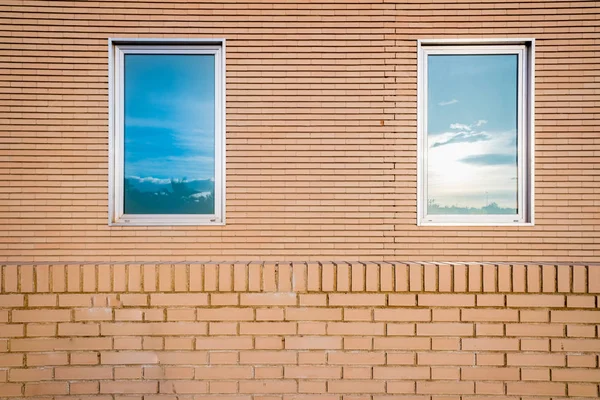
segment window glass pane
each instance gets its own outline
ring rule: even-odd
[[[215,208],[215,55],[156,54],[126,54],[124,61],[124,214],[213,214]]]
[[[518,56],[514,54],[482,55],[430,55],[427,59],[427,214],[516,214],[518,206],[517,132],[518,128]]]

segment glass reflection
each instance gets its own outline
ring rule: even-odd
[[[215,149],[215,55],[147,54],[126,54],[124,72],[124,213],[129,214],[214,214]]]
[[[427,213],[432,214],[516,214],[518,205],[517,157],[518,55],[427,55],[427,186],[428,199]]]

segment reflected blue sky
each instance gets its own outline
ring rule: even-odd
[[[190,213],[210,214],[214,212],[215,144],[215,55],[183,54],[126,54],[124,64],[124,160],[125,190],[124,207],[126,213],[141,214],[167,214]]]
[[[502,55],[428,55],[427,121],[428,169],[428,201],[430,213],[507,213],[516,212],[517,204],[517,83],[518,55],[506,54]],[[489,205],[493,203],[506,210],[500,211]]]
[[[214,55],[141,55],[127,54],[125,60],[125,176],[150,177],[160,179],[178,178],[197,179],[214,179],[214,151],[215,107]]]

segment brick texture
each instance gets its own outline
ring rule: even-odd
[[[151,2],[3,0],[0,5],[0,173],[2,177],[0,240],[0,257],[12,261],[90,261],[305,260],[387,259],[453,261],[495,260],[600,261],[599,164],[599,114],[598,2],[466,0],[432,2],[428,0],[225,1]],[[107,227],[108,102],[107,37],[182,38],[227,38],[227,225],[223,227]],[[536,38],[535,145],[535,197],[536,227],[416,227],[416,146],[417,38],[504,38]],[[78,287],[81,277],[71,273],[67,286],[73,291],[95,289]],[[377,269],[360,285],[377,290],[369,281]],[[325,291],[329,288],[311,280],[307,283]],[[434,290],[425,278],[426,290]]]
[[[190,400],[198,398],[244,400],[445,400],[599,398],[600,304],[599,115],[598,3],[594,2],[468,0],[228,1],[149,2],[4,0],[0,6],[0,261],[0,399],[35,397],[50,400]],[[108,103],[108,37],[227,38],[227,225],[223,227],[107,227]],[[536,38],[535,103],[535,227],[416,227],[416,148],[417,38],[505,38]],[[205,262],[197,260],[249,260],[245,262]],[[384,262],[380,260],[420,260],[424,262]],[[475,263],[480,260],[506,260],[501,263]]]
[[[466,265],[419,263],[373,263],[381,272],[390,267],[390,275],[381,273],[372,285],[389,288],[372,293],[364,283],[369,279],[365,268],[361,274],[344,275],[353,265],[338,263],[279,263],[277,269],[304,266],[302,273],[279,275],[275,285],[265,284],[266,274],[254,275],[245,263],[226,264],[232,284],[220,291],[220,281],[209,283],[207,264],[187,263],[178,274],[171,264],[2,265],[0,274],[0,398],[42,397],[46,399],[190,399],[216,396],[244,400],[287,399],[316,399],[343,400],[357,397],[374,400],[389,396],[427,400],[452,398],[464,400],[499,398],[598,398],[600,377],[598,368],[600,348],[598,304],[600,293],[591,271],[599,266],[586,266],[576,275],[572,265],[543,265],[542,270],[556,277],[559,267],[574,278],[570,286],[555,285],[543,293],[523,282],[531,267],[538,272],[540,265],[485,264],[493,273],[488,291],[460,288],[453,279],[445,292],[428,293],[420,285],[422,276],[444,277],[439,271],[449,268],[452,277]],[[50,272],[52,284],[35,280],[25,288],[20,277],[44,275],[41,271]],[[176,279],[193,280],[204,283],[182,291],[177,289]],[[315,291],[306,286],[310,274],[330,291]],[[70,290],[68,272],[84,277],[78,290]],[[500,288],[499,280],[507,278],[526,291]],[[423,275],[404,273],[417,264]],[[122,280],[101,281],[122,273]],[[444,278],[434,278],[432,284],[439,285]],[[216,288],[207,293],[205,285]],[[141,281],[155,284],[138,286]],[[264,271],[266,264],[255,264]],[[545,276],[537,275],[540,284]]]

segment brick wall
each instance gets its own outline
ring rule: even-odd
[[[2,0],[0,8],[0,259],[15,261],[155,261],[260,259],[264,260],[401,259],[471,261],[489,260],[600,261],[600,173],[598,2],[429,0],[293,1],[83,1]],[[535,227],[507,228],[442,228],[416,226],[416,144],[417,38],[536,37],[536,142]],[[107,227],[108,102],[107,37],[223,37],[227,39],[227,227]]]
[[[390,263],[276,263],[224,264],[3,265],[0,270],[0,398],[43,396],[47,399],[114,400],[189,400],[193,399],[276,400],[324,399],[329,400],[462,400],[599,398],[599,389],[600,265],[510,265]]]

